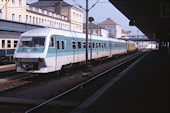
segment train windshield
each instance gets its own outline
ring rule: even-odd
[[[20,46],[21,47],[37,47],[35,48],[40,47],[44,47],[45,43],[45,37],[21,37]]]

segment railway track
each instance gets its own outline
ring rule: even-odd
[[[84,107],[84,105],[80,104],[90,96],[94,94],[98,90],[104,86],[109,82],[112,80],[113,81],[112,85],[124,76],[126,72],[141,60],[142,59],[136,60],[142,56],[144,55],[142,54],[136,56],[109,69],[79,84],[70,89],[69,89],[50,99],[32,108],[27,110],[25,113],[48,113],[46,112],[54,113],[58,112],[63,113],[70,113],[68,112],[74,113],[78,113],[81,111],[78,111]],[[52,103],[56,103],[57,104],[52,104]],[[74,108],[79,107],[76,109]],[[114,71],[114,75],[113,73]],[[87,107],[87,104],[86,105]]]

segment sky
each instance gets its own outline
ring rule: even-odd
[[[89,12],[89,18],[91,15],[94,19],[94,23],[96,24],[101,22],[107,19],[108,18],[110,18],[115,22],[121,26],[124,31],[131,31],[133,35],[137,35],[137,31],[139,35],[143,34],[137,27],[133,26],[129,26],[129,19],[127,18],[116,8],[107,0],[99,0],[99,2],[92,8],[91,9]],[[75,0],[76,2],[77,3],[73,2],[73,0],[63,0],[66,2],[78,8],[79,8],[77,4],[76,6],[76,3],[78,4],[82,6],[84,8],[86,7],[86,0]],[[96,3],[97,0],[89,0],[89,8],[95,3]],[[27,0],[27,3],[32,3],[38,1],[36,0]],[[84,11],[84,24],[85,22],[85,18],[86,18],[84,9],[81,9]]]

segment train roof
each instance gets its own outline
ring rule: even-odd
[[[57,29],[47,28],[40,28],[36,29],[33,29],[21,34],[21,36],[46,36],[54,34],[52,35],[58,35],[71,37],[80,38],[85,38],[86,36],[86,34],[85,33],[70,31]],[[106,41],[108,40],[120,42],[126,42],[126,41],[118,39],[116,39],[105,37],[93,35],[92,36],[93,39],[102,40],[106,40]],[[90,40],[90,33],[88,36]]]

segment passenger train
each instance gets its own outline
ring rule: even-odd
[[[85,34],[83,33],[68,31],[61,30],[57,29],[45,28],[42,28],[38,29],[34,29],[21,34],[17,47],[14,54],[14,57],[17,68],[17,72],[24,72],[41,73],[45,73],[57,71],[62,69],[62,67],[67,65],[85,61],[85,56],[86,41]],[[89,48],[92,47],[92,59],[96,59],[104,57],[111,57],[115,55],[122,54],[132,51],[136,50],[135,44],[131,42],[127,43],[127,41],[110,38],[92,35],[91,40],[91,42],[89,38]],[[90,49],[89,50],[89,55],[88,53],[90,59]]]

